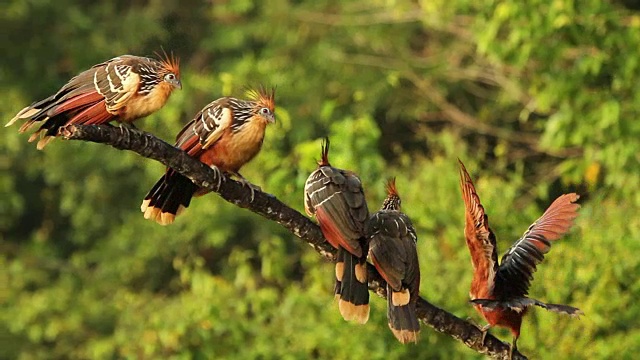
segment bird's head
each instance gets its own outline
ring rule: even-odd
[[[401,210],[401,200],[396,187],[395,181],[395,177],[391,177],[387,182],[385,187],[387,192],[387,196],[383,203],[381,210]]]
[[[157,54],[160,59],[160,62],[162,66],[160,73],[164,82],[165,82],[172,86],[173,88],[182,89],[182,84],[180,78],[180,62],[179,58],[172,53],[168,55],[163,49],[163,55]]]
[[[251,98],[255,103],[255,108],[256,114],[266,122],[269,123],[275,123],[275,88],[268,89],[262,86],[257,89],[259,90],[252,89],[247,92]]]

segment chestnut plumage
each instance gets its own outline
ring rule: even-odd
[[[178,134],[175,146],[217,170],[229,173],[238,177],[242,183],[250,187],[253,199],[254,186],[239,174],[240,169],[258,154],[262,146],[267,124],[275,123],[275,90],[262,88],[250,92],[251,100],[245,100],[229,97],[223,97],[212,102],[199,111],[195,116]],[[173,224],[176,216],[180,214],[188,207],[193,196],[205,195],[208,191],[197,186],[188,179],[171,168],[167,168],[166,172],[156,183],[145,197],[140,207],[146,219],[151,219],[162,225]]]
[[[476,309],[489,324],[482,328],[484,342],[484,336],[490,327],[497,326],[509,328],[513,335],[511,354],[516,349],[523,317],[530,306],[538,306],[548,310],[577,317],[583,313],[578,309],[567,305],[549,304],[527,297],[530,283],[537,266],[544,258],[545,254],[549,252],[552,242],[559,239],[569,231],[578,213],[579,205],[575,203],[579,197],[576,193],[564,194],[557,198],[539,219],[534,222],[503,256],[498,266],[498,260],[495,235],[489,226],[488,219],[472,181],[463,163],[459,160],[460,170],[460,184],[465,207],[465,239],[470,252],[474,272],[470,292],[471,301]]]
[[[367,322],[369,315],[369,297],[366,267],[367,245],[364,235],[364,225],[369,216],[368,210],[361,182],[358,176],[353,172],[332,167],[328,160],[329,146],[329,140],[325,139],[322,146],[322,152],[318,167],[308,178],[305,185],[304,198],[305,210],[309,216],[315,216],[324,235],[328,242],[338,250],[336,269],[336,279],[335,294],[338,299],[340,312],[345,320],[350,320],[363,324]]]
[[[9,126],[20,120],[26,120],[19,130],[22,134],[36,124],[41,125],[29,139],[29,143],[38,139],[37,148],[42,149],[57,135],[60,128],[68,124],[91,125],[107,123],[111,121],[130,122],[148,115],[158,110],[164,106],[174,89],[181,87],[179,64],[178,58],[166,55],[163,60],[127,55],[123,55],[96,65],[72,78],[58,92],[23,109],[5,125]]]

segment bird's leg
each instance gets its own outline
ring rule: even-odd
[[[484,347],[485,341],[485,339],[488,332],[491,327],[490,323],[483,326],[480,326],[476,321],[469,317],[466,320],[475,326],[476,327],[482,332],[482,335],[481,342]]]
[[[124,121],[118,123],[122,127],[129,128],[127,129],[134,130],[138,130],[138,129],[134,124],[132,121],[128,122],[122,122]]]
[[[251,183],[239,173],[237,172],[232,172],[232,174],[236,176],[241,184],[249,188],[251,192],[251,195],[250,202],[253,202],[255,194],[255,191],[262,191],[260,187]]]
[[[513,336],[513,341],[509,351],[509,360],[512,360],[513,358],[513,352],[516,351],[517,351],[517,343],[518,337]]]
[[[220,187],[224,179],[222,172],[217,166],[213,165],[210,165],[211,169],[215,172],[215,176],[217,179],[217,186],[216,190],[219,191],[220,189]]]
[[[481,340],[483,347],[485,344],[485,342],[486,336],[488,332],[491,327],[491,325],[489,324],[486,325],[482,327],[479,327],[479,329],[482,333],[482,337]]]

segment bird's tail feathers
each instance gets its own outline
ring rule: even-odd
[[[395,291],[387,284],[387,291],[388,307],[387,311],[389,326],[393,334],[401,343],[406,344],[410,342],[417,343],[420,330],[420,325],[416,313],[416,299],[412,299],[408,289],[403,289],[400,291]]]
[[[11,126],[19,120],[26,120],[19,129],[19,133],[24,133],[37,123],[41,124],[40,128],[29,137],[29,143],[38,140],[37,147],[40,151],[57,135],[60,128],[68,124],[83,124],[88,125],[101,124],[113,119],[114,115],[108,112],[106,109],[103,96],[94,91],[69,96],[64,93],[58,93],[24,108],[13,118],[4,127]]]
[[[336,296],[338,299],[340,313],[346,321],[354,321],[358,323],[363,324],[368,321],[370,309],[369,304],[369,297],[366,262],[366,258],[361,259],[341,247],[338,251],[338,261],[336,264]]]
[[[36,108],[31,107],[33,106],[27,106],[15,115],[4,127],[8,127],[12,125],[16,122],[21,119],[28,119],[27,124],[23,124],[18,132],[23,132],[27,130],[35,121],[30,118],[42,110]]]
[[[141,205],[141,210],[144,214],[145,219],[153,220],[162,225],[167,225],[173,223],[176,216],[180,215],[189,205],[192,197],[198,188],[187,178],[169,168],[165,175],[160,179],[156,183],[146,196]]]
[[[482,306],[484,310],[492,311],[499,309],[510,309],[519,313],[523,311],[528,307],[537,306],[553,312],[564,314],[574,317],[578,317],[585,314],[579,309],[571,306],[558,304],[550,304],[534,299],[526,297],[518,297],[506,300],[480,299],[476,299],[470,300],[471,303]]]

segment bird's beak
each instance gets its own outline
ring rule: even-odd
[[[182,84],[180,80],[177,80],[174,85],[177,88],[181,90],[182,88]]]
[[[275,115],[273,114],[271,114],[268,118],[268,122],[271,123],[275,123],[276,121]]]

